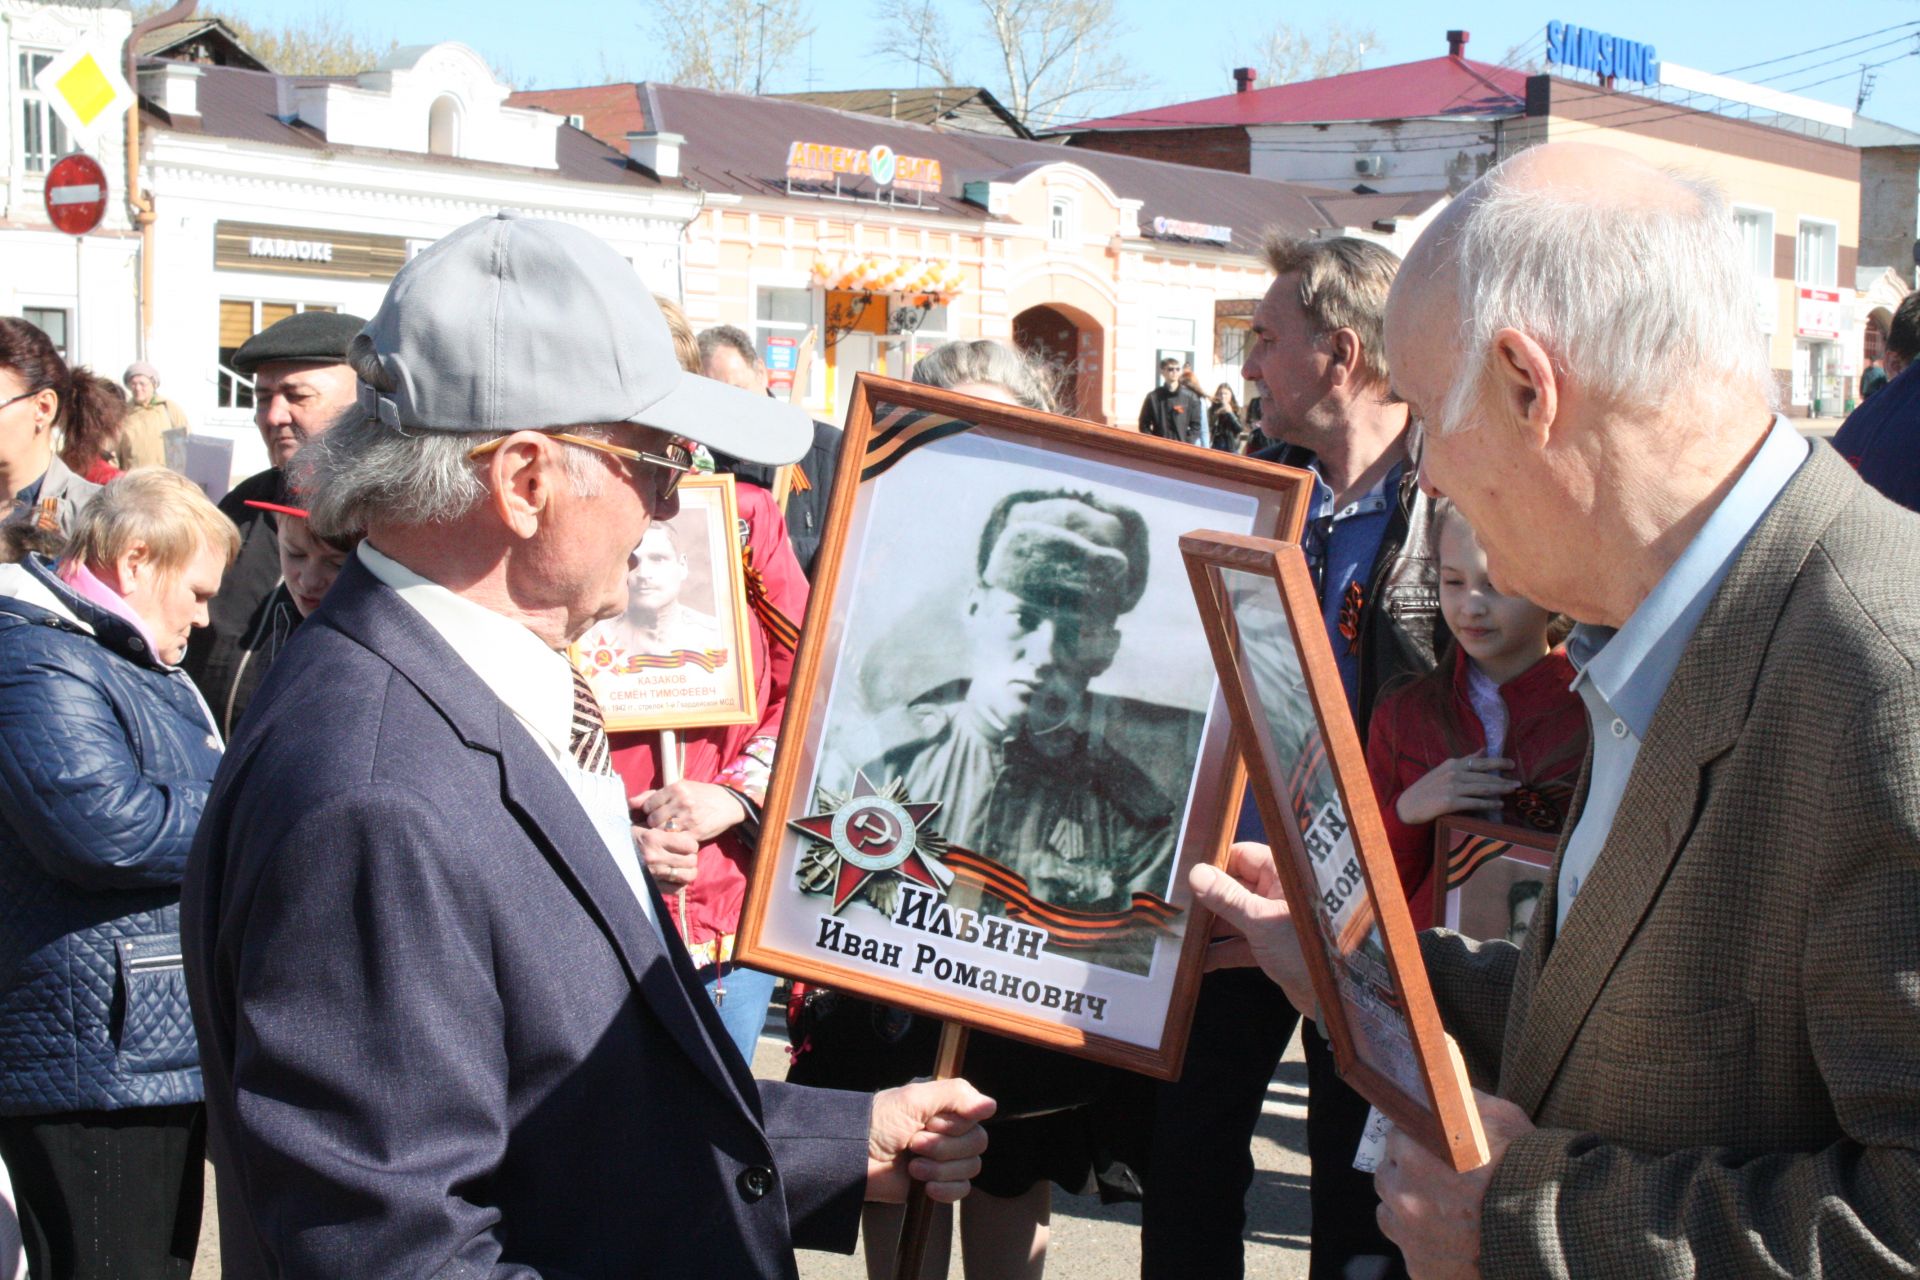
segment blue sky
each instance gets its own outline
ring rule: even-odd
[[[1794,90],[1812,81],[1839,78],[1805,90],[1808,95],[1852,107],[1861,63],[1897,59],[1880,68],[1865,114],[1920,131],[1920,56],[1906,56],[1920,45],[1920,4],[1833,0],[1812,7],[1799,0],[1695,4],[1625,0],[1553,8],[1462,0],[1442,6],[1411,0],[1360,1],[1339,8],[1348,24],[1373,28],[1380,40],[1364,65],[1380,66],[1443,54],[1445,30],[1459,26],[1472,32],[1469,55],[1498,64],[1517,46],[1534,54],[1544,48],[1544,25],[1553,18],[1653,44],[1671,62]],[[665,63],[649,45],[647,4],[629,0],[600,5],[574,3],[510,4],[496,0],[333,0],[327,7],[370,36],[410,44],[457,38],[471,45],[519,81],[551,87],[661,74]],[[1273,22],[1298,11],[1239,3],[1188,5],[1116,0],[1123,31],[1114,42],[1152,86],[1128,98],[1088,104],[1091,115],[1227,93],[1232,87],[1228,69],[1263,41]],[[777,91],[913,84],[913,70],[877,62],[869,53],[876,30],[904,0],[812,0],[816,32],[772,87]],[[207,0],[202,6],[266,24],[313,15],[318,0]],[[975,0],[935,0],[948,6],[957,23],[971,20]],[[1804,52],[1897,24],[1907,26],[1823,52]],[[985,48],[976,44],[972,61],[987,84]],[[1744,71],[1735,69],[1797,53],[1801,56]],[[1298,24],[1314,30],[1321,20],[1302,18]]]

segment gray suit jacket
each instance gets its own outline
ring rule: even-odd
[[[39,502],[33,507],[18,505],[0,515],[0,525],[38,519],[39,510],[50,506],[59,533],[63,538],[70,534],[77,517],[102,487],[74,474],[57,453],[52,456],[39,491]]]
[[[1526,949],[1429,932],[1422,943],[1443,1013],[1478,1079],[1527,1111],[1540,1128],[1512,1145],[1488,1189],[1482,1225],[1482,1272],[1490,1277],[1912,1276],[1920,1266],[1920,674],[1919,519],[1870,491],[1830,449],[1819,444],[1752,535],[1699,627],[1652,722],[1609,838],[1561,934],[1551,876]]]

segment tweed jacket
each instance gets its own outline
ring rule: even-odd
[[[1437,998],[1481,1088],[1494,1085],[1540,1126],[1511,1145],[1487,1189],[1481,1227],[1483,1275],[1575,1278],[1912,1276],[1920,1265],[1920,672],[1920,597],[1911,580],[1920,558],[1920,519],[1872,492],[1828,447],[1818,444],[1746,543],[1696,631],[1649,727],[1612,829],[1564,929],[1557,931],[1554,875],[1524,949],[1431,931],[1422,942]]]

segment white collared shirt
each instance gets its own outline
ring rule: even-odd
[[[651,923],[660,927],[631,830],[631,819],[623,782],[617,775],[589,774],[578,765],[571,752],[573,689],[571,668],[565,654],[551,648],[530,629],[417,574],[363,540],[356,553],[364,566],[422,617],[526,729],[577,798]]]
[[[1617,631],[1592,625],[1575,627],[1566,649],[1578,672],[1572,686],[1586,706],[1593,745],[1587,795],[1563,854],[1556,891],[1557,927],[1562,927],[1607,840],[1630,781],[1643,740],[1696,629],[1751,534],[1809,455],[1811,445],[1783,418],[1777,416],[1766,438],[1721,502],[1659,582]]]

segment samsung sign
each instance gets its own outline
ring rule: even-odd
[[[1580,69],[1605,77],[1611,77],[1648,84],[1660,81],[1660,62],[1654,46],[1556,21],[1548,23],[1546,61]]]

